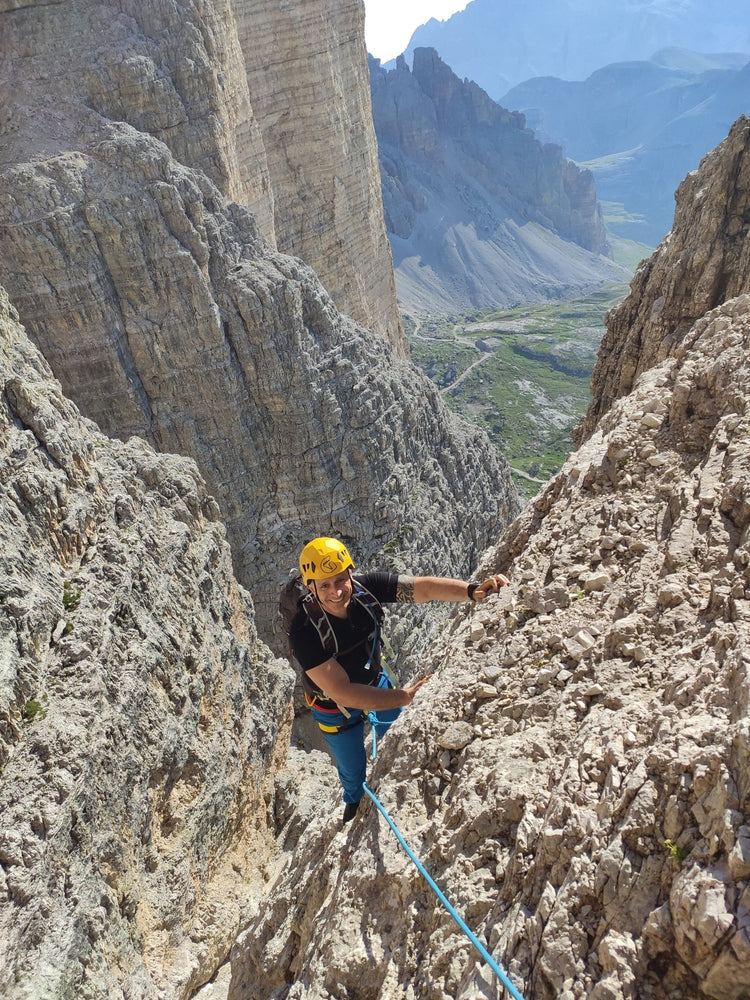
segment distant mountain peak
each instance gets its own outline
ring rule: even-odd
[[[677,47],[665,47],[654,53],[648,61],[669,69],[678,70],[685,70],[696,73],[714,70],[741,70],[750,60],[750,54],[740,52],[714,53],[705,53]]]
[[[371,65],[372,106],[379,149],[386,226],[393,251],[401,309],[419,312],[441,312],[550,299],[622,276],[604,256],[609,252],[591,174],[565,159],[559,146],[540,143],[526,125],[525,116],[500,106],[475,82],[460,79],[432,47],[414,51],[412,72],[403,57],[390,72],[374,61]]]

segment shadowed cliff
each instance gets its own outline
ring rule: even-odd
[[[378,141],[386,226],[394,255],[399,301],[405,311],[420,313],[451,313],[492,306],[544,301],[621,277],[623,272],[611,261],[592,175],[564,158],[560,146],[540,143],[525,125],[524,116],[503,109],[475,84],[458,78],[433,49],[416,49],[411,72],[401,57],[392,72],[369,60],[374,120]]]

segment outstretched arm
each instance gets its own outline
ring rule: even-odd
[[[434,600],[453,602],[460,602],[469,599],[469,583],[459,579],[423,576],[414,577],[400,576],[397,587],[397,601],[405,603],[423,603]],[[476,588],[473,588],[472,599],[480,603],[488,594],[498,592],[500,587],[508,585],[509,581],[501,574],[496,574],[481,581]]]
[[[318,666],[307,671],[308,678],[330,699],[349,708],[375,711],[403,707],[410,704],[416,692],[430,677],[425,677],[408,687],[391,689],[375,687],[363,684],[352,683],[347,674],[335,658],[331,658]]]

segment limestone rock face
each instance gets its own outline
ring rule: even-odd
[[[702,160],[698,170],[688,175],[678,189],[673,228],[650,259],[641,264],[631,284],[631,294],[607,316],[607,329],[592,376],[592,403],[577,432],[579,442],[592,431],[598,418],[611,406],[614,400],[630,391],[640,373],[670,355],[699,316],[732,297],[750,290],[750,119],[740,117],[725,140]]]
[[[640,372],[628,394],[616,400],[559,474],[507,529],[480,569],[506,572],[512,584],[498,596],[459,610],[421,667],[434,675],[383,741],[367,782],[444,894],[524,996],[535,1000],[740,999],[750,991],[750,880],[748,816],[750,788],[750,293],[729,298],[684,329],[668,355]],[[289,996],[301,1000],[350,995],[366,1000],[412,996],[443,1000],[500,994],[500,986],[398,844],[383,816],[369,799],[354,821],[342,829],[325,809],[300,840],[294,857],[232,952],[231,1000]],[[682,288],[703,240],[696,228],[670,278]],[[713,160],[718,172],[734,161],[734,179],[743,177],[747,159],[732,157],[732,141]],[[725,195],[729,213],[741,193],[729,186]],[[643,345],[653,331],[644,323]]]
[[[408,312],[442,312],[545,299],[614,279],[619,270],[608,258],[609,250],[592,174],[564,158],[560,146],[540,143],[526,124],[524,116],[501,107],[473,82],[459,79],[433,49],[416,49],[411,72],[402,57],[390,72],[371,59],[370,63],[373,114],[378,141],[386,225],[393,250],[400,303]]]
[[[406,346],[396,304],[392,260],[383,222],[376,143],[371,117],[363,9],[359,0],[329,4],[316,0],[299,4],[226,0],[211,4],[125,1],[84,0],[80,3],[1,5],[3,41],[0,59],[7,63],[0,127],[12,142],[0,156],[2,163],[25,162],[34,153],[87,148],[86,126],[100,118],[125,123],[164,142],[178,162],[204,172],[223,194],[251,210],[266,240],[310,262],[342,311],[389,340],[396,351],[405,354]]]
[[[750,296],[741,296],[711,312],[686,334],[676,356],[647,371],[552,483],[513,523],[485,567],[511,574],[512,586],[500,597],[459,613],[423,668],[436,674],[383,742],[368,782],[441,889],[525,996],[537,999],[742,998],[750,987],[747,912],[750,875],[746,818],[750,785],[749,625],[750,617],[750,459],[749,412]],[[294,858],[233,952],[232,1000],[279,996],[284,982],[300,1000],[329,996],[454,998],[484,995],[492,978],[371,804],[344,832],[325,814],[307,830]]]
[[[269,808],[274,777],[285,756],[289,736],[292,671],[257,639],[251,600],[234,578],[224,526],[192,459],[159,456],[139,438],[123,443],[108,438],[63,396],[45,361],[26,337],[3,291],[0,301],[0,829],[0,993],[5,999],[185,997],[210,977],[248,917],[273,848],[274,818]]]
[[[392,259],[384,225],[377,147],[373,129],[362,0],[265,0],[235,5],[252,104],[259,121],[273,183],[276,237],[281,250],[304,258],[321,278],[340,310],[388,340],[399,354],[408,353],[397,309]]]
[[[187,122],[168,136],[168,117],[150,134],[141,73],[147,62],[133,56],[136,81],[110,93],[100,81],[125,75],[131,49],[111,42],[112,31],[137,38],[156,59],[169,52],[173,18],[185,20],[180,30],[214,45],[223,21],[205,20],[197,7],[158,1],[142,17],[124,8],[105,31],[97,57],[87,62],[106,4],[52,5],[3,13],[13,52],[27,52],[32,97],[21,87],[6,110],[11,140],[1,155],[0,260],[13,303],[70,397],[108,433],[125,438],[141,434],[160,450],[194,457],[221,507],[239,579],[253,591],[261,634],[271,638],[279,587],[295,563],[301,540],[324,532],[344,536],[361,561],[387,547],[393,565],[469,575],[480,552],[519,506],[508,470],[483,433],[461,424],[447,412],[436,389],[381,338],[341,315],[309,265],[274,250],[262,236],[263,215],[225,198],[213,180],[232,173],[228,151],[208,158],[207,172]],[[169,93],[176,123],[180,106],[166,63],[148,71]],[[60,99],[52,93],[49,65],[66,67]],[[225,42],[218,49],[229,65],[236,47]],[[176,160],[175,154],[202,162],[199,170]],[[220,71],[204,54],[204,73]]]
[[[3,146],[0,163],[4,167],[71,150],[85,151],[97,126],[109,121],[123,123],[164,143],[178,162],[199,168],[226,196],[250,209],[267,240],[274,242],[273,193],[262,136],[251,104],[238,29],[231,0],[206,5],[153,3],[126,2],[116,5],[99,0],[85,0],[75,3],[27,3],[0,7],[3,35],[0,57],[8,70],[5,78]]]

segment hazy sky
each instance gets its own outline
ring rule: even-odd
[[[444,21],[454,13],[464,9],[471,0],[364,0],[366,12],[365,33],[367,48],[369,53],[384,62],[394,58],[405,50],[415,29],[433,17]]]

